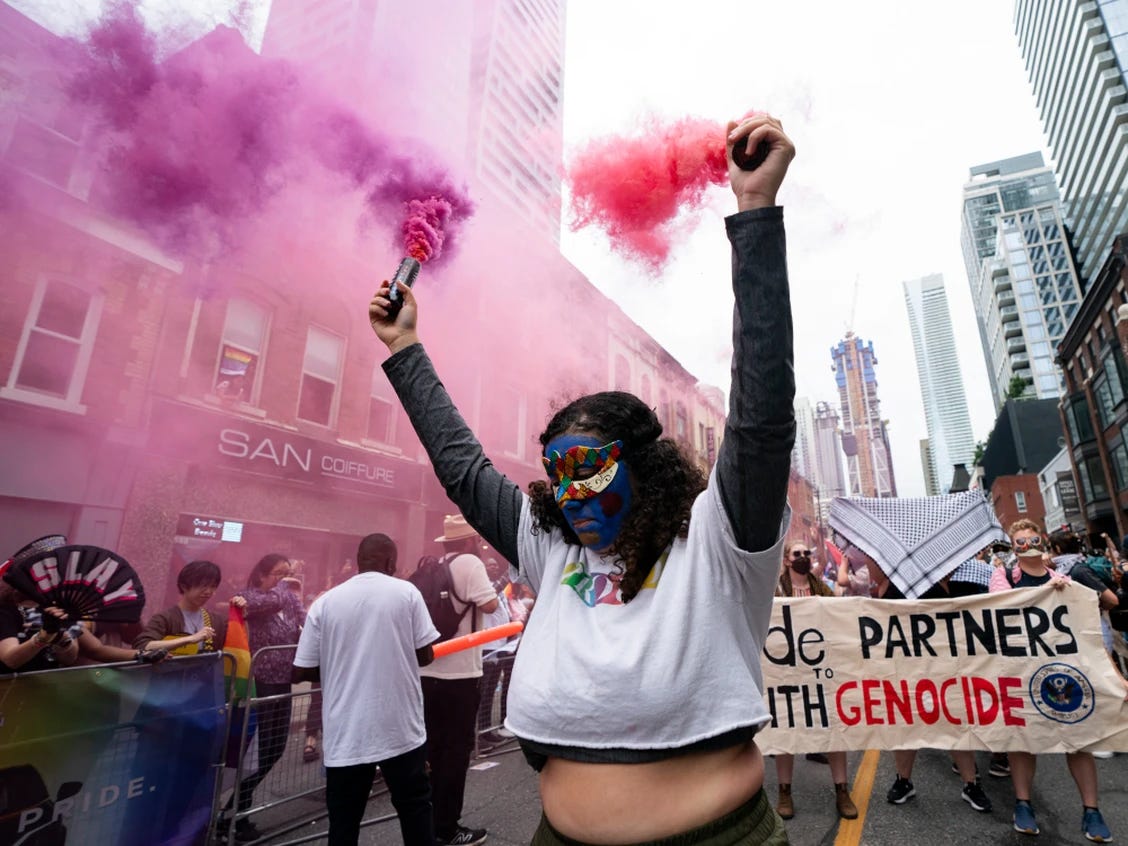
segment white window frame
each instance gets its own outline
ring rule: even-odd
[[[88,372],[103,303],[103,297],[101,291],[88,291],[90,302],[78,343],[79,349],[65,396],[60,397],[17,386],[17,377],[23,365],[29,341],[37,323],[48,285],[54,282],[76,288],[83,288],[68,279],[50,276],[41,276],[37,282],[6,385],[0,388],[0,398],[9,399],[53,409],[78,414],[85,414],[88,408],[80,402]]]
[[[383,372],[382,368],[378,363],[374,369],[372,383],[370,391],[368,409],[365,421],[365,435],[361,440],[366,445],[378,446],[381,450],[402,451],[395,445],[398,435],[398,426],[397,403],[393,401],[395,394]],[[371,404],[374,399],[386,403],[391,410],[386,440],[374,439],[370,437],[371,421]],[[386,393],[377,388],[382,383],[386,388]]]
[[[1018,513],[1027,513],[1028,509],[1025,492],[1021,491],[1015,491],[1015,500]]]
[[[253,299],[237,295],[229,298],[225,309],[223,327],[216,351],[209,394],[222,402],[222,397],[215,393],[215,383],[223,353],[224,346],[229,346],[257,357],[254,380],[249,396],[246,400],[236,401],[237,405],[258,409],[260,403],[264,364],[267,355],[273,315],[272,310]],[[262,311],[265,317],[260,350],[253,350],[242,344],[230,341],[227,336],[231,311],[231,303],[235,300],[240,300]]]
[[[323,326],[311,323],[307,330],[306,344],[303,350],[303,357],[300,374],[299,387],[295,409],[295,418],[306,424],[328,429],[334,429],[337,424],[340,400],[343,369],[347,354],[347,338]],[[312,378],[324,381],[324,377],[320,374],[307,371],[306,366],[310,336],[313,331],[322,332],[340,340],[341,344],[337,370],[333,383],[333,394],[330,405],[329,419],[326,423],[310,420],[300,416],[300,411],[304,378],[307,374]]]

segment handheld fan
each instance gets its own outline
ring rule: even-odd
[[[66,612],[69,621],[84,620],[109,623],[137,623],[140,619],[145,599],[144,590],[137,574],[125,559],[109,550],[94,546],[68,545],[42,551],[21,560],[14,560],[3,576],[5,581],[42,607],[55,606]]]
[[[66,536],[55,534],[40,537],[27,544],[5,561],[0,564],[0,577],[13,565],[41,551],[54,549],[67,544]]]

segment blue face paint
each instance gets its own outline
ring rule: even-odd
[[[577,478],[571,481],[584,481],[579,477],[588,473],[594,476],[599,473],[602,478],[596,487],[600,488],[594,495],[584,498],[568,496],[559,506],[566,520],[584,546],[601,551],[611,546],[621,529],[631,503],[631,490],[628,467],[621,458],[604,465],[577,472]],[[553,484],[557,487],[562,480],[551,469],[559,464],[555,459],[567,456],[569,450],[579,447],[596,449],[606,446],[603,440],[589,435],[566,434],[553,439],[546,447],[545,451]]]

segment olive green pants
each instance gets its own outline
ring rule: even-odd
[[[761,790],[747,802],[727,815],[687,832],[637,845],[642,846],[785,846],[789,842],[785,825]],[[532,846],[588,846],[588,844],[566,837],[555,831],[542,813],[541,822],[531,841]]]

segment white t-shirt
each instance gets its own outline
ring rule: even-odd
[[[737,728],[763,724],[771,719],[762,697],[761,659],[791,509],[785,509],[776,544],[766,551],[750,553],[738,549],[714,479],[694,503],[688,537],[675,540],[665,561],[658,561],[640,593],[625,606],[619,598],[616,566],[586,548],[566,545],[559,531],[533,533],[528,498],[523,502],[518,539],[521,574],[538,595],[515,661],[505,726],[519,737],[550,744],[590,748],[662,749],[683,747]]]
[[[458,598],[453,600],[455,608],[460,613],[465,606],[458,599],[474,606],[486,604],[497,597],[483,562],[477,556],[468,553],[457,556],[450,561],[451,574],[454,590]],[[420,669],[420,675],[432,678],[453,679],[476,678],[482,676],[482,647],[478,646],[436,659],[432,664]],[[455,638],[473,631],[475,615],[480,620],[477,629],[483,628],[481,621],[482,614],[474,607],[461,619]]]
[[[418,662],[414,651],[435,641],[439,637],[418,589],[412,583],[375,572],[362,572],[322,595],[311,604],[293,662],[300,667],[320,667],[323,692],[324,765],[338,767],[375,762],[401,755],[424,744],[426,737]]]

